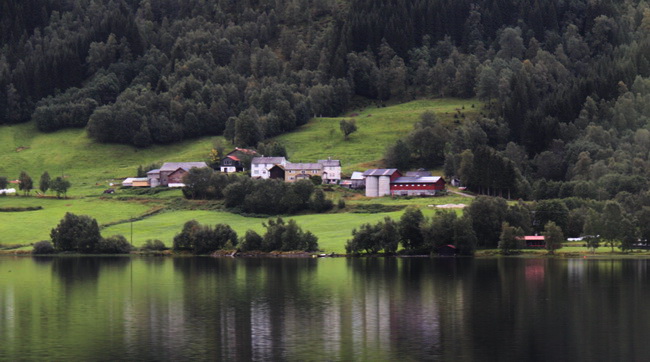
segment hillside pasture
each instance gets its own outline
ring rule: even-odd
[[[448,126],[452,127],[455,121],[462,122],[463,120],[474,119],[478,115],[481,103],[472,99],[463,99],[444,98],[429,100],[425,99],[384,107],[371,106],[361,109],[352,110],[341,117],[329,118],[315,118],[305,125],[292,132],[280,136],[275,139],[285,145],[291,162],[311,162],[329,157],[341,160],[344,172],[349,174],[353,171],[357,171],[380,166],[386,148],[391,145],[398,139],[404,137],[413,129],[413,125],[419,120],[422,113],[429,111],[436,113],[438,119]],[[342,119],[355,121],[358,131],[350,135],[349,140],[345,141],[339,125]],[[459,114],[458,118],[454,118],[455,114]]]

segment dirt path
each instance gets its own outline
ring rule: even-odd
[[[475,198],[476,196],[464,193],[459,191],[449,190],[448,191],[448,192],[456,194],[464,197]]]

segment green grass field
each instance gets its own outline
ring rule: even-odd
[[[101,144],[93,142],[82,129],[71,129],[50,133],[42,133],[37,131],[33,123],[0,127],[0,176],[5,176],[11,179],[17,179],[21,171],[26,171],[33,179],[37,189],[40,176],[46,170],[53,177],[65,175],[71,183],[69,195],[79,195],[96,194],[107,188],[111,180],[128,177],[134,177],[138,166],[167,161],[201,161],[205,160],[212,144],[211,137],[162,146],[155,146],[145,149],[138,149],[132,146],[112,144]]]
[[[168,246],[172,245],[173,237],[181,231],[183,223],[193,219],[203,224],[214,225],[220,223],[229,224],[241,237],[249,228],[263,235],[265,228],[261,225],[269,219],[265,218],[252,218],[225,212],[211,211],[177,211],[162,213],[133,223],[133,244],[140,247],[147,239],[160,239]],[[319,238],[319,248],[325,252],[345,253],[345,241],[351,238],[352,229],[356,228],[365,223],[375,223],[387,216],[398,220],[403,211],[369,214],[343,213],[290,216],[284,218],[285,220],[294,219],[303,230],[309,230]],[[105,236],[121,234],[130,239],[131,231],[131,223],[125,223],[106,228],[101,232]],[[424,210],[424,215],[432,215],[434,210]]]
[[[345,116],[334,118],[317,118],[293,132],[275,138],[286,146],[290,159],[294,162],[309,162],[328,157],[341,160],[344,172],[348,173],[378,166],[387,147],[410,132],[422,113],[429,111],[436,113],[439,119],[447,124],[452,124],[454,120],[454,114],[459,110],[465,114],[465,119],[474,119],[478,113],[480,104],[477,100],[448,99],[438,99],[434,100],[418,100],[406,103],[382,108],[378,108],[374,106],[350,111]],[[349,141],[345,141],[339,127],[339,122],[343,119],[355,119],[359,131],[350,135]]]
[[[22,197],[9,196],[0,198],[0,208],[13,207],[25,207],[42,206],[43,210],[15,212],[0,212],[0,245],[26,244],[42,240],[49,240],[50,230],[55,227],[68,211],[79,215],[88,215],[96,218],[99,224],[111,223],[141,215],[154,207],[156,205],[138,202],[124,202],[109,200],[102,200],[95,198],[74,199],[62,200],[31,197]]]
[[[137,166],[170,161],[201,161],[206,159],[215,137],[207,137],[175,144],[140,149],[124,145],[94,143],[83,129],[71,129],[50,133],[38,132],[33,123],[8,126],[0,126],[0,175],[15,180],[23,169],[30,174],[37,189],[40,175],[47,170],[53,178],[63,174],[72,184],[67,200],[33,197],[0,196],[0,208],[42,206],[43,210],[20,212],[0,212],[0,245],[25,244],[49,238],[49,232],[67,212],[93,216],[101,224],[110,224],[140,216],[156,208],[169,207],[175,199],[183,197],[179,189],[154,195],[139,196],[124,190],[118,190],[116,195],[104,198],[98,197],[112,183],[119,183],[122,178],[135,176]],[[292,161],[315,161],[329,156],[341,159],[345,173],[378,166],[387,146],[408,133],[424,111],[434,111],[444,123],[452,124],[458,110],[465,114],[465,119],[472,119],[478,112],[479,103],[474,100],[439,99],[415,101],[387,107],[368,107],[351,111],[343,117],[314,119],[297,130],[276,138],[285,145]],[[226,223],[242,234],[250,228],[261,232],[263,219],[245,217],[224,212],[187,210],[177,211],[168,210],[134,223],[134,245],[141,245],[148,239],[162,239],[168,246],[187,220],[194,219],[208,224]],[[399,217],[403,211],[376,214],[340,213],[294,216],[300,226],[315,233],[323,250],[329,252],[344,252],[344,242],[350,237],[352,229],[366,222],[375,222],[386,216]],[[412,206],[423,208],[429,216],[435,209],[428,206],[450,203],[470,203],[469,199],[456,196],[433,198],[394,199],[388,198],[368,199],[356,196],[346,201],[350,206],[372,204]],[[340,119],[355,119],[359,130],[345,142],[339,128]],[[130,222],[106,227],[102,232],[106,236],[117,234],[130,235]],[[343,193],[337,192],[331,197],[336,201]]]

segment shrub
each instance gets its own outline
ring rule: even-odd
[[[167,248],[164,243],[160,240],[156,239],[152,240],[153,239],[150,239],[146,241],[144,245],[141,249],[143,250],[150,251],[162,251],[167,249]]]
[[[247,230],[247,231],[241,242],[240,251],[251,251],[258,250],[256,251],[262,250],[263,242],[263,238],[256,232],[252,230]]]
[[[195,254],[205,254],[228,247],[233,247],[237,245],[237,234],[229,225],[223,224],[218,224],[213,228],[206,225],[200,225],[196,220],[192,220],[185,223],[182,231],[174,237],[174,250],[190,250]]]
[[[269,219],[267,224],[263,224],[267,229],[263,238],[262,251],[274,251],[278,250],[287,251],[297,250],[310,251],[314,251],[318,250],[318,238],[309,231],[305,232],[296,224],[295,220],[290,220],[285,223],[283,219],[279,217],[276,220]]]
[[[103,254],[125,254],[129,253],[132,249],[132,247],[125,237],[121,235],[116,235],[106,238],[102,238],[98,243],[96,247],[96,252]]]
[[[71,213],[67,213],[57,226],[50,233],[53,245],[57,251],[75,251],[83,253],[91,253],[95,251],[95,247],[101,238],[97,221],[93,218],[84,215],[78,216]]]
[[[346,206],[345,200],[342,198],[340,198],[337,203],[337,208],[340,209],[344,209]]]
[[[32,254],[51,254],[55,253],[55,250],[53,245],[50,241],[44,240],[45,241],[40,241],[34,244]]]
[[[309,201],[309,208],[316,212],[323,212],[332,209],[333,205],[332,201],[325,198],[325,195],[323,191],[318,188],[312,195]]]
[[[181,232],[174,237],[173,242],[173,249],[178,251],[179,250],[192,250],[192,245],[193,235],[200,226],[200,224],[195,220],[190,220],[185,223]]]

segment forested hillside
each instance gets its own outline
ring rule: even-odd
[[[223,135],[239,146],[254,146],[262,140],[290,131],[314,116],[338,116],[360,98],[381,104],[425,97],[478,97],[487,104],[478,122],[459,121],[455,126],[443,126],[431,119],[419,123],[411,134],[390,149],[385,160],[400,162],[401,166],[445,167],[446,174],[458,176],[469,188],[486,193],[541,198],[573,196],[602,199],[646,192],[650,146],[650,8],[645,1],[579,0],[397,0],[186,0],[6,0],[0,6],[0,123],[35,122],[41,131],[48,132],[68,127],[84,127],[96,141],[124,143],[140,147],[174,142],[203,135]]]

